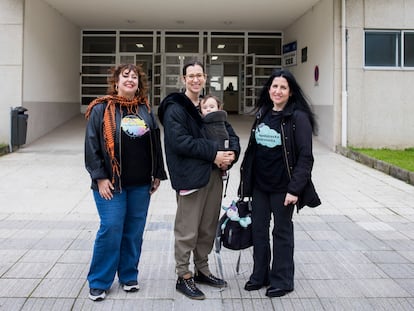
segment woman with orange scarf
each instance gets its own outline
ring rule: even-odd
[[[164,168],[159,129],[147,99],[146,75],[141,68],[132,64],[125,64],[112,69],[109,78],[108,94],[91,102],[86,112],[87,123],[85,139],[85,166],[91,177],[93,194],[100,219],[100,226],[96,236],[92,260],[88,276],[89,288],[89,298],[95,301],[104,299],[114,280],[116,273],[123,289],[128,292],[137,291],[139,287],[138,282],[138,265],[141,252],[142,240],[151,194],[155,192],[160,185],[160,181],[167,178]]]

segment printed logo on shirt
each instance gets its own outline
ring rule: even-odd
[[[281,135],[275,130],[270,128],[270,127],[263,123],[262,123],[257,126],[255,133],[255,137],[257,144],[259,144],[265,146],[269,148],[273,148],[277,146],[281,146]]]
[[[129,136],[133,138],[141,137],[149,131],[149,129],[147,125],[144,120],[140,119],[138,116],[134,115],[128,115],[124,117],[123,118],[121,122],[121,128],[124,133]]]

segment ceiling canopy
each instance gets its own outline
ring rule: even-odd
[[[290,25],[320,0],[259,0],[255,1],[215,0],[200,1],[178,0],[119,0],[115,1],[103,0],[43,0],[73,23],[82,29],[158,29],[165,30],[169,29],[180,30],[246,30],[253,31],[282,30]]]

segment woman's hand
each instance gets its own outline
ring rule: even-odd
[[[114,190],[114,186],[112,184],[109,179],[99,179],[97,180],[100,196],[106,200],[110,200],[113,198],[113,194],[112,191]]]
[[[160,183],[160,179],[156,178],[155,178],[150,189],[150,194],[152,195],[159,187]]]
[[[234,151],[217,151],[216,157],[214,161],[214,162],[219,168],[224,169],[224,170],[228,168],[235,159],[235,155]]]
[[[287,193],[285,198],[284,205],[285,206],[287,206],[291,204],[293,205],[297,203],[298,199],[298,196],[295,196],[289,193]]]

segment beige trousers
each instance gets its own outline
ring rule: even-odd
[[[175,237],[175,249],[176,271],[177,275],[181,277],[188,273],[192,274],[189,268],[191,252],[193,254],[194,266],[195,270],[209,276],[210,272],[208,265],[208,256],[213,247],[221,206],[223,188],[223,184],[220,169],[213,169],[211,173],[210,180],[206,186],[191,194],[186,196],[177,195],[177,204],[178,206],[176,214],[174,231]]]

